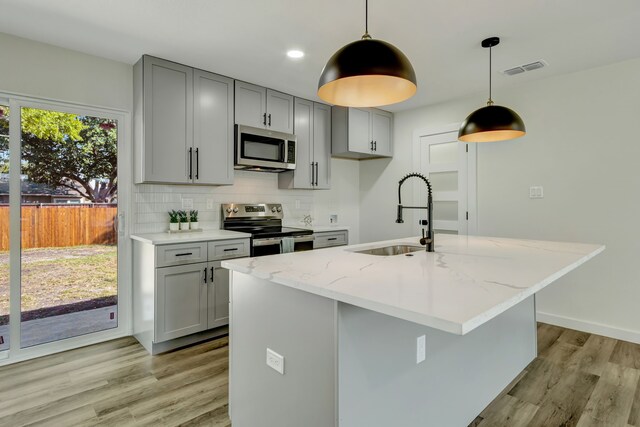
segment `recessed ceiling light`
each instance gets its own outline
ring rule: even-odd
[[[287,52],[287,56],[294,59],[298,59],[304,57],[304,52],[300,50],[290,50]]]

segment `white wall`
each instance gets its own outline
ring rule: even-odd
[[[567,75],[545,79],[507,90],[495,90],[494,97],[499,104],[510,106],[520,113],[527,127],[527,135],[519,140],[481,144],[478,148],[478,184],[479,234],[549,240],[602,243],[608,247],[605,252],[540,293],[537,308],[545,320],[633,340],[640,342],[640,270],[638,260],[640,253],[640,232],[637,225],[640,218],[640,142],[636,126],[640,117],[640,58]],[[397,201],[397,180],[412,169],[411,152],[413,130],[462,121],[467,114],[482,105],[485,95],[479,94],[473,97],[400,113],[395,116],[395,158],[391,161],[368,161],[361,164],[361,238],[363,242],[414,234],[411,224],[397,225],[393,223]],[[528,199],[528,190],[531,185],[544,185],[544,199]],[[412,192],[406,188],[402,199],[411,200]]]
[[[0,69],[0,91],[10,92],[32,96],[118,109],[128,111],[132,109],[133,91],[132,67],[131,65],[17,37],[0,32],[0,50],[1,54]]]

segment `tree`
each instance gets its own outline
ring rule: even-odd
[[[32,182],[47,184],[54,187],[63,187],[71,189],[93,202],[112,202],[117,196],[117,122],[112,120],[37,109],[23,108],[21,112],[22,144],[22,173],[27,175]]]

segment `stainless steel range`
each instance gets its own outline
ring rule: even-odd
[[[244,204],[231,203],[222,205],[222,228],[228,230],[249,233],[251,234],[251,257],[277,254],[295,251],[304,251],[313,249],[313,231],[305,229],[282,227],[283,215],[282,205],[274,203]]]

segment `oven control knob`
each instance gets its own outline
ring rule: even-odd
[[[282,209],[279,205],[277,208],[277,212],[282,212]]]
[[[238,213],[238,211],[239,211],[237,207],[234,207],[233,209],[233,213]]]
[[[229,215],[232,211],[232,208],[228,207],[227,209],[226,207],[226,211]]]
[[[271,210],[271,212],[275,213],[277,211],[276,207],[272,207]]]

